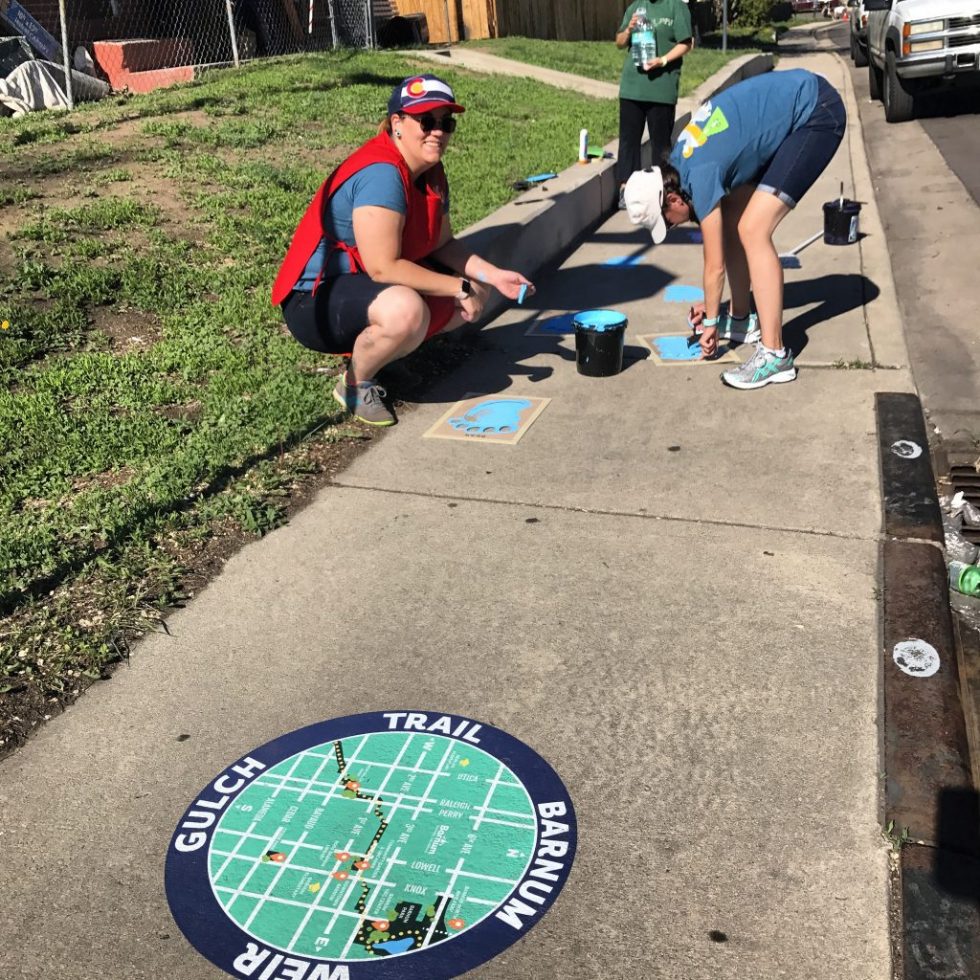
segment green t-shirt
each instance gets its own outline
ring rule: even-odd
[[[684,0],[635,0],[627,7],[617,34],[625,30],[638,6],[645,6],[647,19],[653,24],[658,58],[667,53],[679,42],[689,40],[693,35],[689,8]],[[645,73],[633,63],[631,47],[627,47],[625,59],[621,75],[620,98],[668,104],[677,104],[682,59],[673,60],[667,69],[653,68]]]

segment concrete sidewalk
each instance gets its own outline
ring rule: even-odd
[[[679,230],[660,248],[616,212],[539,285],[532,309],[512,307],[484,332],[486,350],[445,381],[289,524],[231,558],[221,576],[136,650],[130,661],[0,767],[2,825],[0,973],[15,979],[200,980],[222,976],[181,937],[167,910],[161,865],[177,821],[204,785],[256,745],[325,718],[410,707],[475,718],[509,731],[546,757],[568,786],[579,820],[579,848],[572,874],[553,909],[524,939],[470,975],[496,980],[888,980],[887,853],[879,825],[877,560],[881,518],[874,417],[874,392],[912,390],[880,223],[871,202],[860,219],[867,237],[856,247],[808,246],[787,276],[787,336],[799,353],[797,382],[744,393],[722,387],[717,364],[667,368],[641,358],[637,335],[683,329],[686,305],[666,302],[666,287],[700,282],[700,249]],[[838,195],[874,202],[844,65],[830,54],[784,61],[822,72],[848,96],[851,129],[831,167],[778,232],[780,248],[790,249],[822,229],[821,203]],[[588,307],[614,307],[629,316],[630,364],[616,378],[590,379],[576,374],[570,338],[525,336],[536,319]],[[421,438],[459,397],[501,391],[552,400],[516,447]]]

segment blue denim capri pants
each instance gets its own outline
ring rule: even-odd
[[[817,103],[810,116],[803,125],[789,134],[757,179],[757,190],[773,194],[792,209],[826,168],[836,152],[846,130],[846,114],[840,95],[824,78],[818,77]]]

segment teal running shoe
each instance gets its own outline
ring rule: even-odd
[[[788,353],[782,357],[778,357],[758,344],[753,355],[749,360],[735,368],[723,372],[721,376],[723,382],[732,387],[745,390],[759,388],[772,383],[783,383],[795,380],[797,372],[792,355]]]

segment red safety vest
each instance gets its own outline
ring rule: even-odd
[[[272,289],[272,303],[277,306],[285,300],[298,282],[321,240],[326,238],[328,244],[327,255],[338,249],[348,255],[353,270],[363,273],[365,269],[357,248],[332,239],[324,232],[323,215],[330,199],[343,183],[355,173],[374,163],[390,163],[396,165],[404,185],[407,207],[401,246],[401,257],[411,261],[419,261],[431,253],[439,244],[445,207],[447,184],[443,167],[439,164],[427,173],[424,189],[417,188],[405,161],[388,134],[383,133],[364,144],[342,163],[320,187],[296,229]],[[322,266],[313,287],[315,291],[321,281],[326,263]]]

